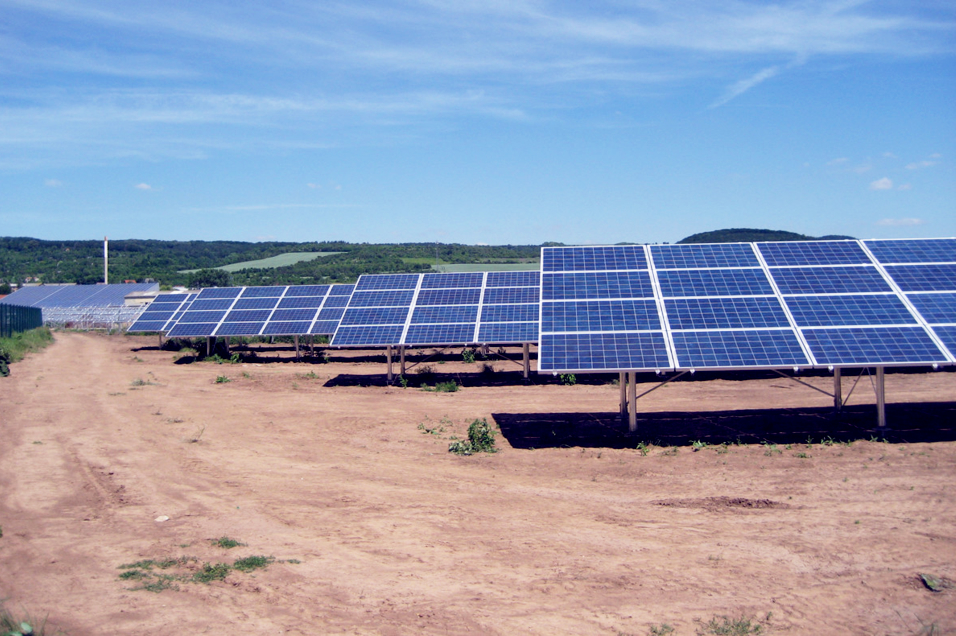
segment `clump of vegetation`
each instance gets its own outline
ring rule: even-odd
[[[713,617],[698,630],[698,635],[711,634],[718,636],[745,636],[765,633],[765,629],[769,624],[772,613],[768,613],[764,619],[760,620],[753,617],[742,616],[737,618],[730,618],[726,616]]]
[[[469,455],[481,452],[493,453],[497,452],[495,445],[495,433],[489,425],[486,419],[475,419],[469,426],[467,440],[453,440],[449,446],[449,452],[459,455]]]
[[[231,382],[231,379],[224,375],[220,375],[216,377],[215,383],[220,384]]]
[[[237,364],[241,362],[240,354],[237,352],[233,352],[229,358],[225,358],[221,357],[217,352],[210,356],[203,359],[207,362],[213,362],[217,364]]]
[[[41,350],[53,342],[52,331],[47,327],[40,327],[26,331],[15,333],[8,337],[0,338],[0,377],[10,374],[7,365],[21,361],[27,354]]]
[[[560,374],[560,379],[561,383],[567,386],[572,386],[576,384],[576,376],[573,374]]]
[[[445,382],[437,382],[433,388],[426,385],[422,385],[421,389],[425,391],[434,392],[457,392],[460,387],[455,381],[449,381]]]
[[[700,440],[692,441],[692,448],[693,452],[697,452],[704,449],[708,448],[708,443]]]
[[[229,565],[224,563],[215,563],[217,564],[204,563],[201,570],[192,575],[192,581],[206,584],[218,580],[224,580],[228,574],[230,569]]]
[[[471,349],[465,348],[467,349],[463,349],[462,353],[463,363],[474,363],[476,358],[475,357],[475,351]]]
[[[670,624],[664,623],[658,626],[654,625],[649,628],[648,636],[667,636],[674,633],[675,629]]]
[[[263,556],[251,556],[235,560],[232,566],[233,569],[244,572],[250,572],[261,568],[265,568],[270,564],[275,561],[275,558],[271,556]]]
[[[240,542],[227,536],[223,536],[219,538],[212,540],[213,544],[221,548],[227,549],[231,549],[236,547],[245,546],[246,544]]]
[[[46,618],[38,621],[29,616],[25,616],[18,618],[8,611],[0,599],[0,633],[4,636],[41,636],[54,633],[46,630]],[[56,633],[63,633],[58,630]]]

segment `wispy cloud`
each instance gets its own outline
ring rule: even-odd
[[[869,184],[869,188],[872,190],[888,190],[893,188],[893,184],[892,180],[887,177],[882,178],[874,181]]]
[[[917,170],[923,168],[931,167],[937,164],[939,162],[928,160],[925,160],[917,162],[911,162],[904,167],[908,170]]]
[[[51,188],[58,188],[63,186],[63,182],[59,180],[55,179],[47,179],[44,181],[44,185]]]
[[[152,186],[146,183],[140,183],[133,186],[134,188],[145,191],[150,191],[154,189]]]
[[[724,94],[709,106],[709,108],[715,108],[723,105],[761,83],[777,75],[780,69],[777,65],[763,69],[750,77],[737,82],[727,89]]]
[[[876,224],[880,226],[917,226],[925,223],[924,219],[914,218],[905,218],[893,219],[887,218],[879,221]]]

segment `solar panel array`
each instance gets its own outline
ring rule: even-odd
[[[539,370],[544,372],[783,368],[787,367],[937,364],[956,362],[956,239],[836,241],[542,248],[542,296]]]
[[[305,285],[289,286],[208,288],[186,298],[181,295],[159,295],[128,331],[163,331],[170,337],[286,335],[331,335],[335,330],[353,289],[354,285]]]
[[[87,307],[114,307],[125,306],[125,296],[134,292],[150,292],[160,289],[157,283],[127,283],[129,284],[65,285],[45,285],[24,287],[1,299],[0,303],[46,308]]]
[[[481,343],[501,344],[535,342],[538,336],[539,273],[534,271],[510,272],[482,272],[368,275],[360,277],[331,344],[335,346],[445,345]]]

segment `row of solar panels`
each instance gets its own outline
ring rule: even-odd
[[[63,285],[44,285],[24,287],[1,299],[0,303],[43,308],[103,307],[124,306],[126,295],[135,292],[156,292],[160,286],[156,283],[127,283],[129,284]]]
[[[956,362],[956,239],[886,240],[551,248],[542,249],[542,301],[539,364],[540,371],[679,370],[930,364],[944,364]]]
[[[365,275],[354,286],[342,285],[206,289],[194,296],[161,296],[129,330],[162,331],[172,337],[247,335],[331,335],[334,346],[436,345],[539,342],[539,370],[560,372],[886,365],[953,363],[956,350],[956,239],[925,239],[674,245],[542,248],[541,272]]]

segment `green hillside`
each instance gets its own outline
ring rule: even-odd
[[[851,239],[854,237],[833,235],[814,237],[792,232],[776,230],[741,228],[733,228],[705,232],[694,234],[678,241],[678,244],[708,243],[747,242],[772,241],[794,241]]]

